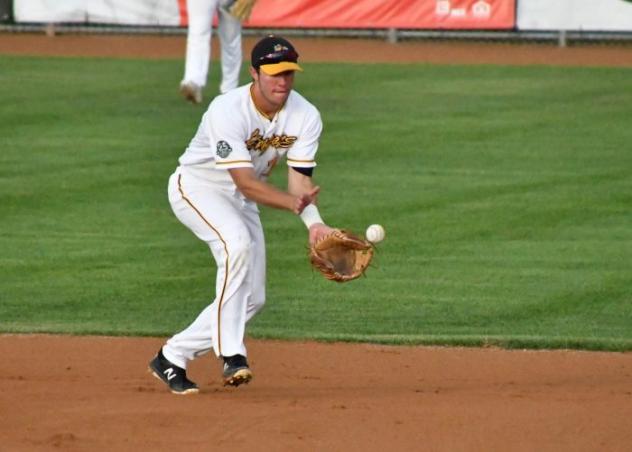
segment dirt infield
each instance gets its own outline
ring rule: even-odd
[[[391,44],[385,41],[360,39],[352,40],[325,38],[293,38],[293,42],[300,51],[302,61],[323,62],[393,62],[400,63],[421,62],[451,64],[534,64],[580,66],[617,66],[632,67],[632,45],[598,45],[562,48],[552,45],[493,43],[431,42],[410,41]],[[186,42],[184,36],[121,36],[99,35],[61,35],[50,37],[43,34],[0,34],[0,54],[56,55],[110,57],[173,58],[183,58]],[[249,52],[255,42],[254,38],[245,38],[244,51]],[[218,55],[217,40],[213,40],[213,56]]]
[[[0,451],[212,451],[221,449],[263,451],[590,451],[632,451],[632,354],[567,351],[511,351],[488,348],[395,347],[358,344],[296,343],[248,340],[249,358],[256,377],[249,386],[223,389],[220,382],[220,363],[211,357],[200,358],[191,364],[189,376],[202,387],[199,395],[178,397],[167,392],[163,384],[149,375],[146,366],[165,338],[128,338],[31,335],[0,335],[1,374],[0,407],[4,419],[0,425]],[[538,64],[632,67],[632,48],[623,46],[572,48],[530,45],[441,43],[389,43],[363,40],[294,39],[305,61],[323,61]],[[60,36],[0,34],[0,54],[61,55],[109,57],[182,58],[185,45],[184,37]],[[244,47],[249,51],[253,41],[247,38]]]
[[[177,451],[236,450],[269,451],[575,451],[629,451],[632,440],[632,355],[617,353],[510,351],[504,350],[248,341],[255,378],[247,387],[222,388],[219,361],[205,357],[191,363],[189,374],[202,387],[199,395],[178,396],[168,393],[162,383],[147,373],[146,364],[162,343],[160,339],[37,336],[0,336],[0,355],[3,359],[1,403],[3,415],[0,450],[132,451],[151,450]]]

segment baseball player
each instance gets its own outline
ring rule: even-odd
[[[217,11],[218,17],[218,23],[217,32],[220,40],[222,77],[220,85],[220,92],[224,93],[237,87],[239,82],[239,74],[242,62],[242,42],[241,37],[242,25],[240,20],[228,12],[227,8],[235,0],[187,0],[188,22],[185,66],[184,77],[180,85],[180,91],[186,100],[199,105],[202,101],[202,91],[206,84],[211,56],[212,19]]]
[[[248,364],[244,339],[246,323],[262,308],[265,301],[266,263],[264,236],[258,210],[258,203],[289,211],[299,215],[309,230],[309,242],[313,243],[333,229],[324,224],[315,203],[319,187],[314,185],[312,177],[322,124],[318,110],[292,88],[296,71],[303,71],[298,63],[298,55],[291,43],[281,37],[269,36],[257,42],[252,51],[250,71],[252,82],[215,98],[203,116],[197,132],[179,159],[179,165],[170,178],[168,188],[169,200],[176,217],[209,247],[217,266],[215,298],[186,329],[170,338],[150,363],[150,370],[177,394],[198,393],[198,386],[186,377],[186,367],[191,360],[211,350],[224,361],[223,374],[224,384],[235,386],[249,382],[253,376]],[[288,191],[279,189],[266,182],[266,178],[283,158],[288,166]]]

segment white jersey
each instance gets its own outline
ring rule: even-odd
[[[292,91],[282,109],[270,120],[256,109],[250,92],[251,84],[247,84],[215,98],[203,116],[197,131],[186,150],[179,159],[180,166],[211,182],[234,185],[227,169],[249,167],[253,168],[258,178],[264,180],[280,160],[285,157],[288,166],[304,168],[316,167],[315,157],[322,128],[322,122],[318,110],[299,93]]]

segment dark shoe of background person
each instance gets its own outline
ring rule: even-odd
[[[180,92],[183,97],[188,101],[195,104],[199,104],[203,101],[202,92],[202,88],[196,84],[192,82],[182,82],[180,85]]]

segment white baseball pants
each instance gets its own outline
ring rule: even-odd
[[[217,10],[218,16],[218,23],[217,32],[220,40],[222,79],[220,85],[220,92],[224,93],[238,86],[242,60],[242,41],[241,36],[242,26],[240,21],[219,7],[227,0],[187,0],[188,18],[188,24],[185,67],[183,82],[192,82],[201,87],[206,86],[211,56],[211,48],[212,26],[213,16]]]
[[[233,188],[217,186],[185,170],[179,167],[170,178],[168,188],[169,200],[176,217],[200,239],[208,244],[217,265],[215,298],[187,328],[169,339],[163,349],[163,353],[168,360],[185,369],[189,361],[213,349],[217,356],[248,355],[244,343],[245,326],[248,320],[263,307],[265,300],[266,261],[264,235],[256,203],[247,200]]]

